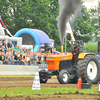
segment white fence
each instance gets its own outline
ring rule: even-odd
[[[0,65],[0,75],[35,75],[35,73],[39,71],[39,70],[38,66],[32,66],[18,65]]]

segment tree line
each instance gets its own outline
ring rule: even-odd
[[[55,40],[55,47],[60,46],[60,41],[59,34],[57,26],[57,21],[56,19],[59,14],[59,5],[58,0],[0,0],[0,15],[1,15],[3,20],[5,24],[12,34],[13,35],[19,30],[23,28],[28,28],[39,29],[45,32],[50,38]],[[76,40],[82,40],[86,43],[90,41],[95,42],[99,40],[100,40],[100,34],[99,36],[100,30],[100,3],[98,3],[98,7],[93,8],[91,9],[87,9],[83,4],[80,13],[73,18],[71,18],[70,23],[73,30],[74,35]],[[68,39],[66,40],[71,40],[69,33],[66,38]]]

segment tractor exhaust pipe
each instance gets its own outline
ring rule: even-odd
[[[61,52],[63,55],[63,44],[61,47]]]

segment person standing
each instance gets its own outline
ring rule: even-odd
[[[12,48],[13,46],[12,41],[11,43],[11,38],[7,44],[7,48]]]

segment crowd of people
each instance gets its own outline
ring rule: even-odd
[[[30,65],[43,64],[44,63],[45,65],[46,61],[46,58],[47,54],[45,53],[40,52],[38,53],[33,51],[32,53],[31,51],[26,49],[27,48],[22,49],[18,46],[15,45],[14,47],[12,43],[10,39],[9,41],[6,45],[6,41],[4,41],[0,40],[0,64],[15,65]]]
[[[47,54],[46,52],[41,52],[43,51],[36,53],[38,52],[33,52],[35,51],[31,52],[31,51],[26,49],[27,48],[22,49],[18,46],[15,45],[14,47],[11,40],[9,40],[9,41],[6,45],[6,41],[4,41],[0,40],[0,64],[15,65],[33,65],[42,64],[46,64],[46,60]],[[79,50],[75,44],[74,47],[74,48],[72,52],[73,56],[73,60],[72,60],[74,65],[78,64],[77,63],[77,59],[79,54]],[[51,54],[56,55],[54,54],[60,55],[60,53],[56,51],[56,49],[55,47],[52,53],[53,54],[49,53],[49,55],[53,55]]]

